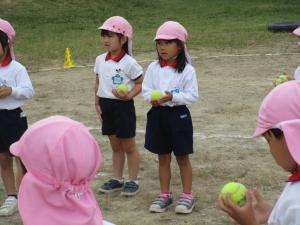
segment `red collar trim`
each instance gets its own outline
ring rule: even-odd
[[[6,57],[2,62],[0,65],[0,67],[4,67],[8,65],[8,63],[9,65],[12,60],[12,58],[10,53],[9,51]]]
[[[122,50],[117,56],[113,58],[111,57],[111,53],[109,52],[108,51],[105,59],[105,61],[112,60],[116,62],[118,62],[124,57],[126,53],[125,50],[122,49]]]
[[[294,173],[288,177],[288,182],[295,182],[300,180],[300,171],[298,171]]]
[[[169,66],[168,64],[166,60],[160,59],[159,62],[161,67],[165,67],[168,66],[173,67],[171,68],[176,68],[177,62],[175,59]]]

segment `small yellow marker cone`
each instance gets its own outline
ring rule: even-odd
[[[75,67],[75,66],[72,60],[71,59],[71,53],[69,48],[66,48],[65,53],[65,57],[64,68],[70,68]]]

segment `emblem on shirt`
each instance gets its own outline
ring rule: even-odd
[[[120,84],[122,83],[124,78],[120,75],[122,72],[122,70],[120,69],[116,69],[116,73],[112,78],[113,84],[116,85]]]
[[[171,94],[176,93],[178,94],[180,91],[180,89],[176,87],[172,89],[171,88],[171,92],[170,90]]]

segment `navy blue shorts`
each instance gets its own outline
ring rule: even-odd
[[[136,133],[136,117],[134,104],[134,100],[126,101],[119,100],[115,99],[101,98],[100,97],[99,102],[102,114],[101,113],[102,121],[102,135],[115,135],[119,138],[130,138],[135,137]]]
[[[10,110],[1,110],[0,108],[0,153],[4,152],[8,152],[11,144],[19,140],[20,138],[26,130],[28,126],[27,123],[27,119],[21,108],[16,108],[18,109]]]
[[[147,116],[147,123],[146,128],[145,143],[144,147],[153,153],[161,155],[162,154],[169,154],[174,151],[174,155],[179,156],[185,155],[193,153],[193,129],[191,116],[189,111],[186,106],[181,106],[169,107],[153,107],[148,111]]]

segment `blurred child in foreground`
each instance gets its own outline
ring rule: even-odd
[[[266,96],[261,105],[259,111],[257,127],[253,137],[263,136],[269,144],[270,151],[277,164],[286,171],[291,173],[284,189],[274,207],[266,203],[260,193],[254,189],[250,189],[246,195],[246,204],[240,207],[232,203],[230,199],[230,194],[227,195],[226,204],[220,197],[218,203],[221,209],[230,215],[237,224],[244,225],[257,225],[261,224],[278,225],[300,225],[300,146],[300,81],[290,81],[276,87]]]

